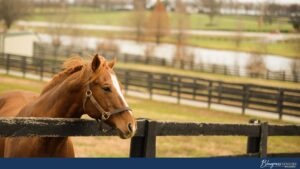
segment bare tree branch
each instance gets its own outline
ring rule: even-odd
[[[0,19],[3,19],[6,27],[6,29],[10,29],[13,23],[17,20],[29,14],[30,1],[26,0],[0,0]]]
[[[169,33],[170,29],[169,17],[165,8],[164,4],[158,0],[146,23],[146,27],[145,27],[147,31],[150,36],[154,36],[156,40],[156,43],[159,44],[161,40],[161,38],[165,36]]]

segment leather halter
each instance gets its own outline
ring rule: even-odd
[[[97,101],[93,95],[93,94],[90,88],[89,83],[87,87],[87,88],[83,102],[83,108],[85,112],[85,106],[88,98],[95,107],[101,114],[101,120],[104,121],[108,120],[112,115],[120,113],[126,111],[130,111],[132,110],[128,107],[125,107],[117,109],[114,110],[109,112],[110,111],[105,111]]]

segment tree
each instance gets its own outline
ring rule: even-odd
[[[253,77],[258,77],[266,72],[267,70],[266,64],[265,64],[263,56],[264,53],[267,53],[267,43],[263,41],[258,41],[260,42],[257,42],[256,50],[252,51],[250,56],[247,62],[246,69],[249,75]]]
[[[113,39],[109,39],[109,38],[97,44],[96,48],[97,52],[102,54],[107,57],[108,56],[115,56],[119,55],[120,49],[117,43],[115,43]]]
[[[181,46],[177,44],[176,46],[176,50],[174,54],[173,65],[176,67],[180,67],[178,68],[184,69],[186,63],[193,64],[194,60],[194,56],[195,57],[193,53],[188,50],[189,49],[184,46]],[[191,66],[190,67],[191,69]]]
[[[183,64],[184,61],[192,61],[193,59],[191,56],[190,58],[185,47],[187,38],[186,31],[188,29],[189,23],[189,17],[187,13],[185,4],[183,4],[181,0],[177,0],[176,2],[175,9],[175,23],[176,35],[175,33],[176,41],[176,51],[174,57],[174,65],[176,65],[176,63],[179,63],[181,68],[183,68],[184,65]]]
[[[242,5],[244,6],[243,7],[245,11],[246,16],[247,15],[249,15],[249,11],[253,9],[253,3],[246,3]]]
[[[289,21],[293,26],[293,27],[296,31],[300,31],[300,12],[299,14],[300,9],[300,5],[294,4],[291,5],[287,8],[287,12],[290,16],[290,21]]]
[[[294,80],[295,82],[300,81],[300,59],[293,59],[290,66],[291,66],[291,71],[294,78]],[[300,39],[296,39],[293,45],[295,47],[293,47],[295,52],[299,54],[297,55],[300,56]]]
[[[218,15],[220,13],[221,5],[222,5],[221,1],[217,0],[201,0],[202,6],[204,7],[206,12],[205,12],[209,17],[210,21],[209,25],[213,25],[213,20],[217,14]]]
[[[149,44],[147,44],[144,51],[145,58],[147,59],[153,56],[154,56],[155,49],[155,45]]]
[[[291,66],[291,70],[293,77],[294,81],[297,82],[300,80],[299,77],[300,79],[300,59],[294,59],[293,61],[292,59]]]
[[[175,11],[175,26],[176,32],[177,30],[175,37],[176,35],[176,44],[181,45],[185,45],[186,37],[186,30],[188,29],[189,23],[189,15],[187,13],[185,4],[183,4],[181,0],[177,0],[176,2]]]
[[[146,16],[144,2],[140,0],[134,0],[134,11],[131,16],[130,20],[132,23],[133,27],[135,27],[136,41],[139,42],[140,42],[144,34],[144,30],[143,30],[145,23]]]
[[[261,54],[262,53],[256,52],[252,52],[251,56],[249,57],[248,62],[246,66],[246,71],[247,69],[248,75],[249,73],[251,77],[258,77],[262,74],[266,72],[267,70],[263,57]]]
[[[158,0],[153,10],[150,14],[147,20],[145,27],[149,35],[155,37],[156,44],[158,44],[161,42],[161,38],[165,36],[169,33],[170,29],[169,17],[166,11],[164,4],[159,0]]]
[[[290,17],[290,21],[289,21],[293,26],[293,27],[296,31],[300,31],[300,14],[299,16],[295,15],[296,16],[292,16]]]
[[[267,23],[271,25],[273,24],[273,18],[277,16],[279,11],[279,7],[278,5],[273,2],[275,1],[265,1],[265,2],[262,7],[262,12],[263,18],[265,23]]]
[[[236,34],[234,38],[235,44],[237,48],[239,48],[243,39],[243,35],[241,34],[243,34],[244,26],[243,21],[240,19],[237,20],[236,29]]]
[[[49,17],[49,23],[50,25],[48,27],[49,34],[51,35],[52,39],[52,45],[56,48],[58,48],[61,44],[61,39],[60,39],[65,30],[65,24],[69,22],[70,18],[70,11],[62,6],[60,6],[55,8],[54,7],[55,12],[56,13],[50,16],[52,17]]]
[[[0,0],[0,19],[4,20],[5,25],[5,29],[10,29],[13,23],[17,20],[25,16],[29,13],[30,1],[26,0]]]

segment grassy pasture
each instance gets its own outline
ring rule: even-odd
[[[189,157],[198,156],[196,157],[223,155],[245,154],[247,137],[229,137],[210,136],[188,137],[177,137],[158,137],[157,142],[157,157]],[[197,108],[193,107],[154,101],[126,96],[127,100],[134,111],[135,116],[149,118],[157,120],[180,121],[210,122],[217,123],[247,123],[249,119],[254,117],[249,116],[245,116],[218,111],[209,110],[204,108]],[[73,137],[73,139],[76,155],[80,157],[128,157],[130,140],[122,140],[116,137]],[[0,75],[0,93],[11,90],[18,89],[27,90],[35,92],[40,92],[45,83],[45,82],[30,80],[4,75]],[[270,137],[269,141],[268,152],[272,153],[279,152],[300,152],[300,137]],[[284,122],[255,117],[257,119],[271,123],[284,124]]]
[[[213,30],[236,31],[237,27],[241,27],[243,31],[256,32],[277,32],[278,29],[282,32],[292,32],[294,31],[292,27],[288,22],[288,18],[275,18],[273,24],[266,24],[258,25],[258,16],[244,16],[224,15],[218,16],[214,19],[215,24],[208,26],[209,18],[203,14],[190,14],[188,19],[189,21],[189,29],[198,30],[196,29],[207,30]],[[97,11],[91,8],[70,7],[70,15],[66,18],[67,22],[73,23],[92,24],[119,26],[132,26],[131,20],[134,13],[131,11],[109,11],[111,12]],[[223,50],[231,50],[251,52],[258,50],[261,46],[256,40],[249,40],[249,38],[245,38],[241,39],[241,44],[237,47],[235,37],[209,36],[196,36],[194,35],[187,38],[186,44],[200,47]],[[300,56],[295,42],[275,42],[266,44],[266,50],[262,53],[280,55],[295,58],[299,58]],[[98,31],[89,30],[80,33],[83,35],[105,37],[108,35],[111,37],[125,39],[135,39],[135,34],[128,32],[124,33],[124,32]],[[45,9],[44,13],[40,13],[40,9],[36,9],[33,14],[25,19],[29,21],[55,21],[55,18],[58,18],[59,13],[51,13],[51,8],[49,9]],[[162,38],[162,42],[169,43],[176,43],[176,37],[170,35]],[[172,28],[176,28],[176,14],[172,12],[169,12],[170,21]],[[46,32],[50,30],[42,28],[31,28],[39,32]],[[155,41],[155,39],[147,37],[144,41]],[[64,34],[68,34],[71,30],[63,30]],[[149,15],[149,10],[145,15]],[[47,13],[48,10],[51,14]]]
[[[215,17],[213,25],[208,25],[209,19],[207,15],[203,14],[190,14],[189,16],[190,28],[193,29],[216,30],[235,31],[238,25],[242,26],[245,31],[264,32],[270,32],[278,30],[285,32],[289,32],[293,31],[292,25],[288,23],[288,18],[280,18],[274,19],[273,24],[262,24],[259,28],[258,20],[260,19],[256,16],[244,16],[224,15],[220,15]],[[74,15],[75,17],[70,17],[70,22],[82,23],[87,24],[111,25],[118,26],[131,26],[131,23],[127,21],[129,20],[134,13],[131,11],[98,11],[91,9],[87,8],[83,9],[69,7],[70,16]],[[47,13],[47,11],[42,14],[40,10],[36,9],[32,15],[27,18],[28,20],[37,21],[45,21],[49,20],[54,16],[58,14],[49,12],[52,14]],[[176,14],[170,11],[168,14],[172,24],[172,27],[175,27]],[[147,11],[146,16],[151,12]]]

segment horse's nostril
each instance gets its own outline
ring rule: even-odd
[[[128,128],[129,132],[132,132],[134,130],[132,128],[132,124],[130,123],[128,123]]]

